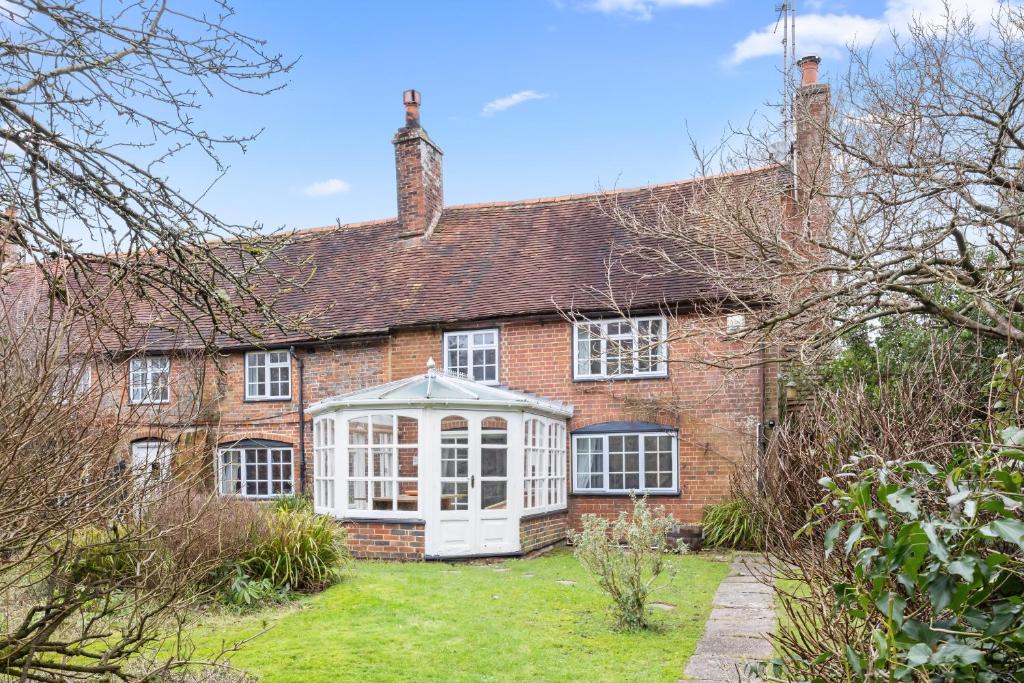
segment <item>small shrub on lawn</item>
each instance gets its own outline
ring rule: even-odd
[[[284,588],[279,588],[269,579],[253,579],[241,565],[234,565],[224,578],[219,596],[220,602],[226,605],[242,610],[249,610],[283,602],[288,599],[288,590]]]
[[[676,524],[674,517],[665,514],[662,506],[651,510],[646,499],[633,498],[633,514],[622,511],[614,522],[593,514],[583,515],[581,532],[570,531],[570,537],[576,558],[596,579],[598,584],[612,599],[612,608],[618,630],[639,631],[648,626],[648,604],[651,594],[663,585],[662,576],[668,568],[670,578],[675,570],[665,563],[665,554],[671,550],[667,534]]]
[[[708,506],[705,510],[703,521],[703,541],[706,546],[728,548],[739,550],[760,550],[764,548],[765,528],[764,523],[756,510],[745,499],[737,498],[730,501]]]
[[[257,580],[268,579],[274,587],[303,591],[317,591],[341,579],[351,559],[343,532],[329,518],[308,513],[296,513],[284,511],[275,511],[268,514],[266,525],[239,563],[251,578]]]

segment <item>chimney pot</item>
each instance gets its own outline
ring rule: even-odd
[[[797,66],[799,67],[801,75],[801,86],[806,86],[815,84],[818,80],[818,71],[821,60],[817,55],[808,55],[797,61]]]
[[[406,112],[406,127],[413,128],[418,128],[420,125],[420,118],[419,109],[421,101],[421,95],[417,90],[411,89],[403,92],[403,100]]]

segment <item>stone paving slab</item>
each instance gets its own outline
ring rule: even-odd
[[[775,628],[774,594],[770,587],[760,581],[769,571],[761,559],[754,556],[741,556],[734,561],[728,577],[721,583],[713,600],[713,607],[703,635],[693,656],[688,661],[683,680],[704,683],[753,683],[758,680],[746,673],[746,664],[771,657],[773,649],[767,637]]]

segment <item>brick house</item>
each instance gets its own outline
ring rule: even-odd
[[[756,367],[732,372],[673,361],[702,356],[732,343],[724,334],[676,340],[672,331],[707,291],[700,277],[680,268],[667,275],[636,276],[645,266],[621,248],[635,238],[607,212],[608,200],[639,215],[665,207],[685,207],[703,183],[739,192],[769,176],[780,179],[778,203],[793,202],[792,172],[783,164],[736,174],[605,193],[461,206],[443,205],[441,151],[420,125],[418,92],[405,92],[406,124],[394,135],[399,215],[387,220],[297,231],[282,252],[276,274],[306,285],[273,293],[276,305],[289,312],[315,311],[309,332],[270,337],[256,344],[225,343],[215,364],[171,338],[152,334],[109,385],[119,387],[104,400],[143,412],[147,426],[126,445],[134,464],[165,471],[188,467],[182,452],[201,453],[197,466],[221,494],[263,498],[301,492],[313,495],[317,511],[343,520],[357,556],[399,559],[518,554],[561,541],[585,512],[613,516],[630,505],[629,492],[649,495],[685,524],[699,524],[705,505],[728,498],[731,473],[777,414],[775,369]],[[823,117],[829,89],[816,81],[817,60],[805,60],[802,89],[811,116]],[[798,117],[796,147],[814,144],[814,126]],[[605,291],[628,304],[628,314],[610,310]]]

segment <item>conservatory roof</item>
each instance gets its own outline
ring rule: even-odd
[[[322,400],[311,405],[308,411],[314,415],[335,409],[364,408],[437,407],[448,408],[494,408],[542,413],[550,416],[566,418],[573,416],[573,407],[568,404],[500,386],[486,385],[459,375],[436,370],[434,360],[429,359],[426,373]]]

